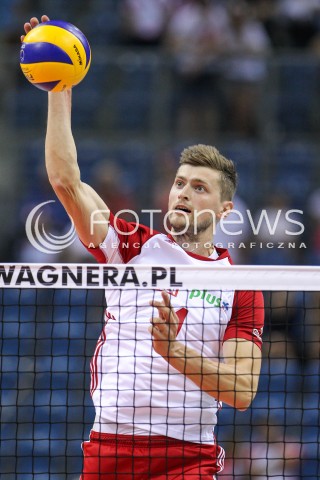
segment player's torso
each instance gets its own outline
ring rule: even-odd
[[[171,304],[179,318],[179,324],[177,340],[184,342],[204,355],[212,358],[219,358],[221,343],[227,325],[231,317],[234,291],[218,291],[211,289],[209,284],[207,290],[190,289],[176,289],[168,290],[171,300]],[[149,358],[158,357],[152,348],[151,335],[148,329],[150,325],[150,318],[159,314],[148,304],[152,299],[161,300],[161,291],[148,289],[130,289],[106,291],[107,308],[105,320],[106,341],[104,345],[105,353],[109,351],[113,356],[116,352],[119,357],[139,354]],[[169,240],[165,235],[157,235],[149,240],[142,248],[141,253],[130,260],[129,264],[171,265],[188,264],[196,266],[205,264],[213,276],[221,264],[228,265],[230,261],[204,262],[190,256],[177,245]],[[135,365],[138,370],[139,365]]]
[[[219,405],[216,399],[201,391],[190,379],[180,374],[155,352],[152,346],[152,337],[148,329],[150,325],[150,318],[159,314],[149,304],[150,300],[156,299],[161,300],[161,290],[126,288],[106,292],[107,308],[105,318],[105,325],[92,361],[92,381],[91,390],[96,409],[96,426],[105,431],[113,431],[111,426],[115,410],[119,424],[125,425],[123,433],[133,432],[136,427],[132,425],[132,407],[135,412],[134,425],[144,430],[157,434],[163,434],[192,441],[198,441],[200,437],[207,442],[212,442],[212,427],[216,421],[215,413]],[[204,356],[215,359],[219,359],[224,332],[231,317],[234,291],[215,291],[208,286],[207,290],[190,289],[192,290],[178,289],[168,290],[172,306],[180,319],[177,340],[186,344]],[[163,235],[157,235],[146,242],[139,255],[134,256],[128,263],[135,266],[140,263],[152,265],[206,264],[213,275],[215,270],[219,270],[220,262],[204,262],[190,256],[179,247],[178,248]],[[183,414],[184,426],[180,426]],[[227,258],[222,264],[229,265]]]

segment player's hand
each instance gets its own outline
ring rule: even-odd
[[[150,305],[154,307],[158,310],[158,317],[155,316],[150,319],[150,324],[149,331],[152,335],[153,339],[153,349],[167,360],[172,355],[172,351],[178,331],[179,319],[176,313],[170,303],[170,297],[168,293],[163,290],[161,293],[163,301],[155,301],[157,300],[150,301]]]
[[[29,20],[31,21],[24,24],[24,28],[25,34],[29,33],[30,31],[40,23],[38,19],[39,18],[33,17]],[[49,17],[47,15],[43,15],[41,18],[41,22],[44,22],[49,21]],[[21,42],[23,42],[25,37],[25,35],[23,35],[19,38],[21,38]]]

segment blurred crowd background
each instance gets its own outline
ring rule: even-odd
[[[73,92],[73,126],[83,178],[95,187],[115,212],[123,208],[137,211],[142,222],[150,223],[150,216],[139,212],[143,209],[167,209],[167,196],[182,148],[193,143],[214,144],[238,165],[239,185],[234,207],[243,214],[243,225],[228,226],[228,230],[242,233],[229,237],[218,231],[217,240],[228,246],[237,263],[284,264],[318,264],[320,255],[319,131],[320,127],[319,103],[320,5],[318,0],[257,0],[253,1],[191,0],[68,0],[2,0],[0,7],[1,67],[0,134],[2,152],[0,168],[1,196],[0,219],[3,231],[0,241],[0,255],[3,261],[60,261],[59,255],[43,257],[30,244],[25,235],[25,221],[32,208],[42,202],[55,199],[44,173],[44,141],[47,106],[46,94],[28,84],[19,67],[20,36],[25,21],[46,12],[52,19],[62,19],[75,24],[86,34],[92,47],[92,66],[86,78]],[[69,225],[69,220],[54,202],[44,212],[46,228],[60,235]],[[88,259],[76,243],[63,252],[62,258],[68,261]],[[155,217],[155,227],[163,229],[162,217],[158,213]],[[264,209],[268,213],[269,225],[261,216]]]
[[[19,68],[20,36],[23,32],[23,23],[31,17],[46,13],[50,18],[70,21],[84,32],[92,46],[92,65],[86,79],[73,91],[73,127],[83,179],[94,187],[115,212],[124,209],[136,210],[142,223],[148,223],[149,215],[138,213],[143,209],[166,209],[167,197],[182,148],[193,143],[212,143],[236,163],[239,171],[239,187],[234,206],[243,214],[243,228],[236,224],[227,228],[240,234],[229,237],[218,231],[216,240],[224,244],[238,263],[318,265],[320,257],[320,112],[320,0],[89,0],[0,0],[0,133],[1,149],[0,172],[0,257],[3,262],[21,262],[92,261],[77,241],[58,255],[43,254],[35,249],[26,238],[25,223],[29,212],[40,203],[55,199],[44,170],[44,142],[47,106],[46,94],[27,83]],[[8,341],[4,345],[4,430],[6,465],[2,473],[4,480],[40,478],[49,469],[54,479],[75,479],[81,465],[80,442],[88,433],[92,419],[92,405],[87,393],[89,362],[100,327],[102,312],[95,306],[103,303],[100,291],[84,297],[77,292],[33,293],[6,292],[4,335]],[[221,413],[218,437],[227,450],[228,459],[222,479],[316,479],[320,477],[319,456],[319,362],[320,350],[319,294],[277,292],[266,296],[266,326],[262,375],[258,395],[251,409],[244,413],[236,413],[226,407]],[[60,236],[70,227],[69,220],[57,202],[46,206],[42,218],[48,230]],[[162,218],[155,216],[155,226],[161,229]],[[267,211],[270,225],[260,216]],[[22,354],[26,362],[18,362]]]

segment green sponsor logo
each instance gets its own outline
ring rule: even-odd
[[[197,298],[203,300],[209,304],[214,306],[215,307],[221,307],[221,297],[216,296],[211,293],[207,293],[207,290],[199,290],[193,289],[189,295],[189,299]]]

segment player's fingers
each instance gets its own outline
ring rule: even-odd
[[[153,306],[157,308],[162,308],[160,309],[166,308],[170,310],[171,308],[170,297],[167,292],[163,291],[161,293],[163,300],[164,301],[161,301],[153,300],[149,302],[151,306]]]
[[[151,306],[157,308],[159,317],[163,318],[166,322],[171,323],[177,323],[178,319],[173,308],[172,307],[170,301],[170,297],[168,293],[162,290],[161,294],[163,299],[163,301],[161,301],[153,300],[149,302]]]
[[[38,18],[34,17],[30,19],[30,22],[26,22],[24,25],[24,30],[26,34],[30,32],[33,28],[39,24]],[[22,39],[24,38],[24,34],[21,38]]]
[[[40,23],[37,17],[32,17],[30,20],[30,24],[32,28],[35,28]]]
[[[172,306],[171,307],[170,299],[169,295],[164,292],[162,292],[163,296],[163,302],[159,302],[157,306],[159,313],[161,312],[161,315],[164,315],[167,320],[167,321],[174,322],[176,318],[176,314]]]
[[[32,28],[31,24],[27,22],[27,23],[24,24],[24,28],[25,34],[29,33],[32,29]],[[25,35],[21,35],[20,40],[21,38],[21,42],[23,42],[25,37]]]
[[[163,302],[154,300],[150,300],[149,303],[152,306],[156,308],[161,307],[159,306],[164,306]]]
[[[177,320],[175,312],[171,305],[170,295],[165,291],[162,291],[161,293],[163,300],[163,306],[162,308],[166,310],[162,310],[166,313],[167,318],[171,321],[169,322],[173,322]]]
[[[159,327],[166,325],[166,323],[165,319],[158,317],[151,317],[150,322],[153,325]]]
[[[166,319],[170,316],[169,315],[168,307],[165,306],[163,302],[158,301],[154,300],[151,300],[149,303],[150,305],[158,310],[158,314],[160,318]]]
[[[153,305],[157,308],[159,317],[165,321],[165,322],[169,322],[173,321],[172,318],[174,312],[173,311],[173,310],[163,304],[159,302],[157,305]]]
[[[169,341],[167,327],[164,325],[159,325],[161,324],[153,325],[153,324],[149,326],[148,330],[151,335],[152,335],[153,339],[154,340]]]
[[[163,300],[164,304],[168,307],[171,307],[170,298],[169,294],[165,291],[163,290],[161,293]]]
[[[157,339],[162,338],[162,334],[161,330],[157,327],[153,325],[150,325],[148,328],[149,333],[151,334],[154,339]]]
[[[31,31],[32,27],[30,23],[25,23],[24,26],[24,30],[26,34],[30,31]]]
[[[30,22],[26,22],[24,25],[24,30],[26,34],[28,33],[40,23],[37,17],[32,17],[30,20]],[[45,22],[49,21],[49,17],[46,15],[42,15],[41,18],[41,22]],[[22,43],[24,41],[25,35],[20,36],[20,38]]]
[[[169,340],[173,340],[176,336],[176,328],[175,324],[174,327],[171,322],[164,321],[164,320],[158,317],[152,317],[150,320],[151,326],[149,327],[149,331],[152,335],[154,338],[169,341]]]
[[[166,313],[164,312],[168,311],[168,307],[167,307],[161,302],[157,302],[159,301],[155,302],[151,305],[154,307],[159,311],[157,312]]]
[[[165,335],[164,337],[163,333],[159,327],[154,325],[150,325],[148,328],[149,333],[156,339],[165,339]]]
[[[151,331],[152,335],[162,334],[163,338],[167,338],[169,335],[170,331],[170,327],[167,322],[163,319],[158,317],[153,317],[150,319],[151,327]],[[150,327],[149,330],[150,332]]]
[[[167,292],[163,291],[161,293],[163,300],[163,301],[152,300],[148,303],[153,306],[164,306],[171,307],[170,302],[170,297]]]

